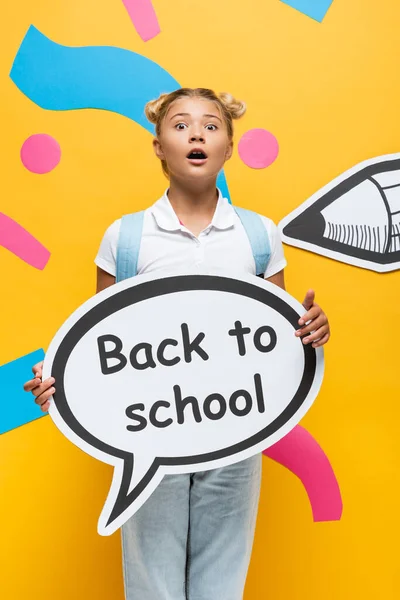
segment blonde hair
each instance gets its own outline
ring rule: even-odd
[[[167,113],[169,108],[173,102],[181,98],[202,98],[214,102],[220,110],[222,116],[226,124],[229,138],[233,139],[233,120],[239,119],[246,112],[246,104],[240,100],[236,100],[230,93],[221,93],[217,95],[213,90],[205,88],[181,88],[170,93],[163,93],[158,98],[147,103],[145,107],[145,114],[148,120],[155,125],[156,136],[160,136],[162,122]],[[162,167],[164,174],[168,177],[169,175],[166,161],[162,160]]]

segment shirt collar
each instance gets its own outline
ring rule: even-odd
[[[166,190],[162,197],[151,207],[151,211],[158,226],[162,229],[168,231],[178,231],[183,229],[185,227],[180,222],[168,198],[168,190]],[[215,212],[211,222],[212,227],[222,230],[227,229],[233,226],[235,213],[233,208],[227,199],[223,197],[221,192],[218,188],[218,194],[219,194]]]

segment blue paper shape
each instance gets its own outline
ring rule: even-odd
[[[32,366],[44,359],[44,351],[40,349],[0,366],[0,387],[1,391],[0,410],[0,434],[5,433],[13,429],[42,417],[46,415],[41,410],[39,406],[35,404],[33,396],[23,390],[23,385],[32,375]]]
[[[281,1],[302,13],[310,17],[321,23],[326,14],[333,1],[334,0],[281,0]]]
[[[180,87],[179,83],[165,70],[156,63],[145,57],[128,50],[115,47],[103,46],[70,47],[54,43],[31,24],[15,57],[10,76],[15,85],[33,102],[44,109],[63,111],[88,108],[112,111],[132,120],[154,134],[154,126],[145,118],[144,107],[148,101],[157,97],[164,92],[170,92]],[[217,183],[224,196],[229,198],[229,193],[224,173],[220,172]]]

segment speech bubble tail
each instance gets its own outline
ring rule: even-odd
[[[105,536],[110,535],[116,531],[128,518],[132,516],[149,497],[159,484],[163,477],[163,473],[159,471],[159,467],[153,456],[149,461],[148,457],[137,456],[130,455],[121,464],[115,468],[111,488],[103,510],[99,519],[98,526],[98,533]]]

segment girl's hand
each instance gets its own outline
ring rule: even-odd
[[[307,344],[312,343],[312,347],[316,348],[327,343],[330,337],[330,329],[327,317],[319,305],[314,302],[315,297],[315,293],[313,290],[309,290],[304,298],[303,305],[307,312],[300,318],[298,322],[301,327],[297,330],[295,336],[302,337],[303,344]]]
[[[23,387],[26,392],[32,392],[35,398],[35,402],[40,406],[42,411],[46,412],[50,405],[49,399],[55,392],[53,385],[55,383],[55,379],[51,377],[42,382],[42,374],[43,360],[35,365],[32,369],[34,376],[34,378],[26,382]]]

